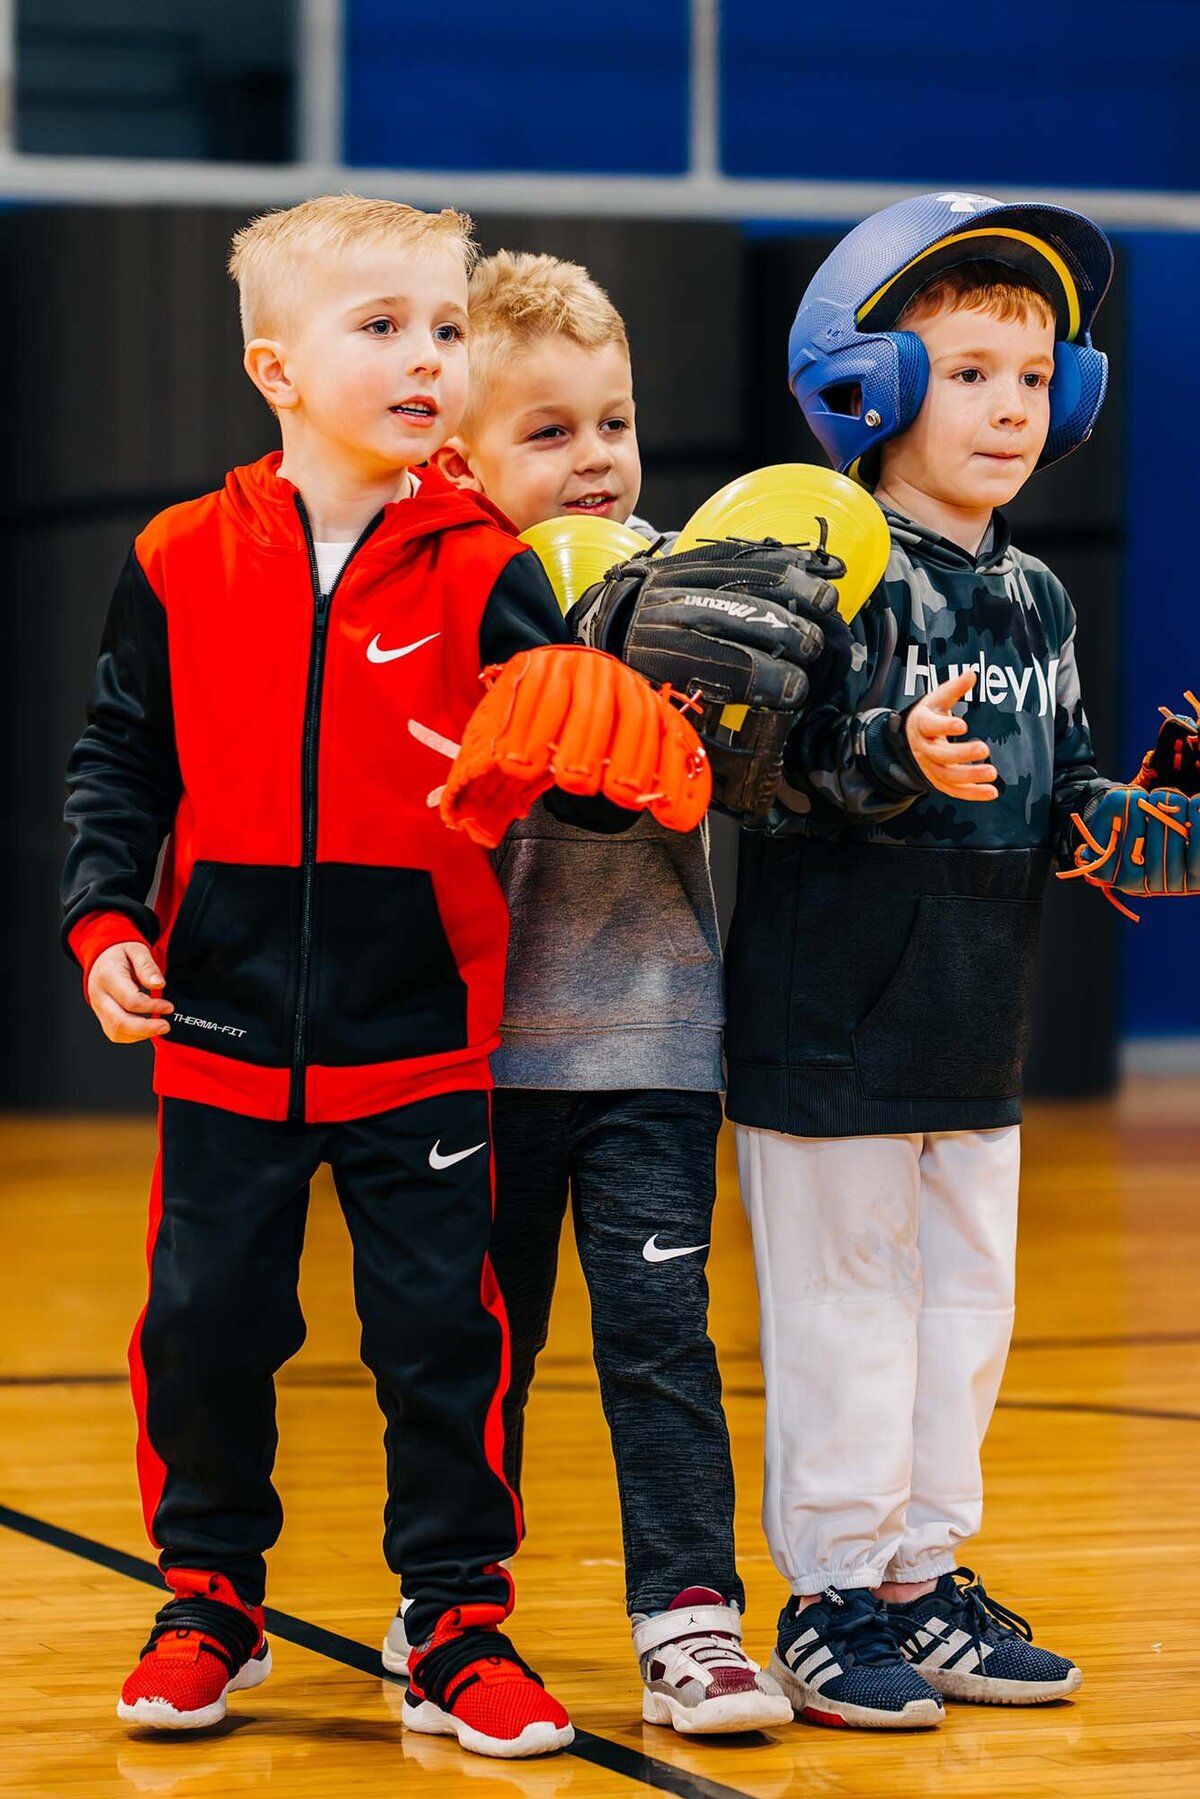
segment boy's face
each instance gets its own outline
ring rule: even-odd
[[[623,345],[612,343],[588,350],[563,336],[550,336],[510,359],[492,378],[487,406],[462,454],[470,469],[470,484],[482,490],[522,531],[543,520],[568,514],[608,517],[623,523],[635,508],[641,484],[629,355]]]
[[[294,397],[292,406],[307,427],[365,472],[404,468],[427,459],[459,425],[467,397],[467,277],[458,251],[433,247],[411,250],[372,247],[338,256],[312,274],[297,297],[280,354]]]
[[[963,307],[916,320],[908,326],[925,344],[931,365],[927,390],[918,417],[905,433],[882,448],[880,486],[892,493],[901,484],[948,505],[981,510],[1008,503],[1035,469],[1049,430],[1049,383],[1054,371],[1054,327],[1031,314],[1023,320],[1006,321]]]

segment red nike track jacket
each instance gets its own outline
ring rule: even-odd
[[[84,731],[69,761],[67,819],[75,833],[63,877],[66,942],[86,971],[104,947],[139,936],[154,944],[174,1009],[168,1035],[155,1043],[155,1091],[259,1117],[326,1122],[367,1115],[444,1091],[489,1085],[487,1058],[499,1039],[508,916],[487,853],[441,823],[436,803],[468,718],[481,696],[480,667],[566,635],[543,568],[477,496],[454,490],[434,468],[422,468],[417,497],[385,506],[363,533],[329,596],[321,595],[302,497],[278,475],[279,453],[230,473],[221,491],[164,511],[139,535],[113,595]],[[148,900],[165,839],[156,895]]]

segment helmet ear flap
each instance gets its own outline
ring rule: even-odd
[[[1054,372],[1049,387],[1051,429],[1072,417],[1078,407],[1082,393],[1082,381],[1076,345],[1059,340],[1054,344]]]
[[[1085,339],[1079,343],[1058,342],[1055,347],[1055,369],[1050,385],[1050,423],[1046,444],[1037,466],[1044,467],[1070,453],[1089,437],[1104,400],[1108,382],[1108,359]]]
[[[909,331],[896,331],[889,334],[896,351],[896,377],[897,387],[896,422],[891,436],[906,430],[915,420],[925,397],[929,375],[929,360],[925,344],[917,334]]]
[[[891,332],[868,336],[852,332],[834,352],[816,353],[806,347],[793,357],[789,384],[812,430],[836,468],[844,473],[873,450],[908,427],[919,412],[928,381],[928,355],[920,338],[911,332]]]

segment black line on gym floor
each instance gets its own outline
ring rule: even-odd
[[[1049,1399],[1044,1400],[1012,1398],[1001,1398],[996,1403],[996,1410],[1006,1410],[1102,1416],[1116,1416],[1160,1421],[1200,1423],[1200,1412],[1126,1405],[1119,1403]],[[726,1385],[723,1390],[724,1397],[762,1398],[762,1386],[739,1388]]]
[[[997,1409],[1037,1412],[1093,1415],[1134,1418],[1157,1421],[1200,1423],[1200,1413],[1189,1411],[1118,1404],[1056,1400],[1040,1400],[1002,1399],[997,1402]]]
[[[1162,1332],[1098,1334],[1061,1337],[1054,1336],[1014,1338],[1010,1346],[1011,1351],[1040,1351],[1059,1350],[1188,1346],[1200,1343],[1200,1332]]]
[[[573,1744],[563,1752],[680,1799],[752,1799],[744,1792],[657,1760],[605,1738],[577,1729]],[[56,1549],[68,1553],[160,1591],[167,1590],[156,1564],[0,1503],[0,1526]],[[385,1671],[379,1651],[298,1617],[269,1607],[264,1610],[265,1625],[271,1634],[367,1675],[404,1686],[403,1678]]]
[[[1185,1347],[1200,1344],[1200,1331],[1013,1338],[1009,1353],[1124,1348]],[[309,1388],[371,1387],[371,1376],[360,1363],[328,1364],[300,1362],[286,1367],[278,1377],[280,1385]],[[0,1390],[59,1386],[126,1387],[129,1379],[126,1371],[57,1371],[0,1375]],[[573,1392],[593,1389],[590,1357],[557,1355],[548,1360],[559,1369],[586,1368],[590,1377],[578,1382],[548,1372],[538,1377],[539,1390]],[[757,1351],[722,1351],[721,1364],[750,1361],[757,1363]],[[734,1397],[760,1397],[763,1389],[726,1385],[723,1392]]]
[[[1159,1421],[1200,1423],[1200,1413],[1191,1411],[1074,1400],[1001,1398],[996,1403],[996,1410],[1015,1410],[1105,1416],[1119,1416]],[[765,1395],[762,1385],[740,1385],[725,1383],[722,1388],[723,1398],[761,1399]],[[584,1393],[592,1390],[592,1383],[549,1380],[539,1383],[541,1390],[565,1393]]]

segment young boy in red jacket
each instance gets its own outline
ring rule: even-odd
[[[259,1685],[271,1668],[263,1627],[265,1557],[283,1523],[270,1475],[276,1443],[274,1375],[305,1337],[296,1284],[311,1176],[329,1161],[352,1239],[363,1348],[387,1422],[386,1556],[412,1602],[406,1725],[503,1757],[546,1753],[572,1740],[570,1721],[497,1629],[514,1602],[506,1561],[521,1540],[520,1504],[503,1476],[501,1402],[508,1378],[508,1332],[486,1252],[493,1208],[488,1056],[498,1043],[507,934],[506,908],[485,849],[442,824],[437,803],[488,665],[566,638],[542,567],[479,497],[455,490],[426,460],[457,427],[467,397],[468,220],[342,195],[259,218],[235,237],[231,267],[240,289],[248,374],[279,418],[284,450],[230,473],[222,490],[167,510],[138,536],[112,600],[84,733],[71,757],[67,817],[75,833],[64,874],[65,933],[95,1013],[113,1042],[154,1041],[161,1144],[151,1199],[149,1298],[130,1345],[144,1513],[172,1594],[122,1692],[118,1715],[134,1725],[191,1730],[220,1720],[228,1691]]]

